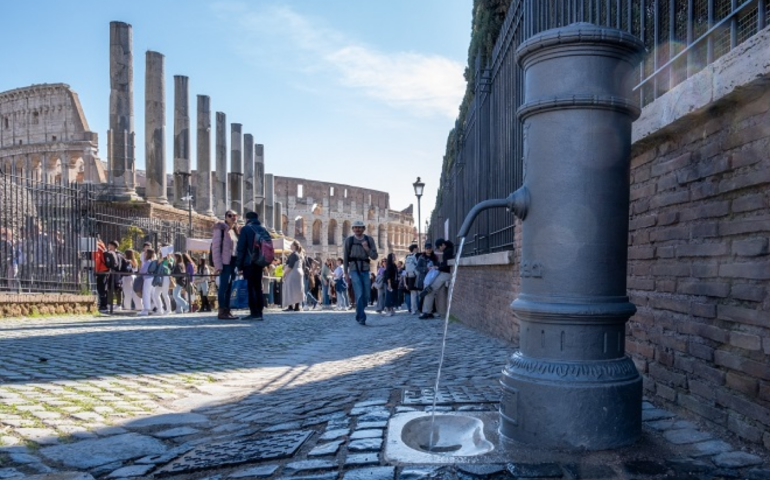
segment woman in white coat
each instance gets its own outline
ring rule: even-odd
[[[304,274],[303,270],[304,258],[301,245],[298,241],[294,240],[291,245],[292,252],[289,256],[283,269],[282,288],[282,306],[285,307],[284,311],[300,311],[299,305],[304,299]]]

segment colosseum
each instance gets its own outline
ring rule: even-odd
[[[98,136],[90,130],[77,94],[65,83],[33,85],[0,93],[0,166],[6,174],[21,176],[49,183],[70,182],[104,183],[106,179],[105,169],[98,157]]]
[[[347,185],[297,178],[275,176],[275,200],[285,204],[281,228],[284,235],[295,238],[306,248],[308,255],[318,260],[341,257],[343,240],[351,234],[351,223],[356,220],[364,220],[367,232],[376,242],[380,258],[384,258],[389,253],[395,253],[397,259],[402,260],[408,252],[408,246],[417,239],[411,205],[403,211],[390,210],[389,193]]]

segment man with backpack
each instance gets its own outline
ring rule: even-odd
[[[237,266],[243,273],[247,282],[248,294],[248,302],[250,314],[242,319],[263,321],[264,300],[262,286],[263,269],[273,261],[272,252],[272,240],[267,230],[261,224],[257,213],[249,211],[245,216],[247,223],[242,227],[238,240],[236,252]]]
[[[355,293],[356,313],[356,321],[361,325],[365,325],[366,319],[365,308],[368,303],[371,286],[370,271],[370,260],[376,260],[378,256],[375,241],[369,236],[364,234],[365,226],[362,220],[355,220],[352,226],[354,234],[345,239],[343,253],[343,268],[346,282],[352,286]]]
[[[410,313],[415,315],[419,313],[418,302],[419,289],[417,287],[417,271],[418,255],[417,251],[418,247],[416,244],[412,244],[409,248],[410,253],[406,256],[404,269],[407,294],[409,295],[409,301]]]

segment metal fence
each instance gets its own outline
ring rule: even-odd
[[[185,250],[187,237],[210,238],[211,231],[193,228],[191,222],[147,218],[130,205],[112,204],[104,199],[104,188],[100,186],[61,182],[49,183],[38,178],[12,175],[0,171],[0,292],[23,293],[77,293],[90,294],[95,290],[93,272],[93,251],[96,237],[100,237],[105,243],[112,240],[119,241],[121,251],[128,248],[140,250],[144,242],[149,242],[156,248],[161,245],[173,245],[176,252]]]
[[[454,144],[450,146],[453,160],[442,173],[439,192],[427,234],[428,238],[445,237],[454,238],[469,210],[483,200],[506,197],[523,184],[523,126],[515,116],[523,100],[523,73],[516,62],[515,51],[522,42],[540,32],[578,22],[589,22],[628,31],[643,40],[648,52],[638,69],[635,93],[643,107],[719,58],[764,28],[770,20],[767,0],[513,0],[490,58],[478,63],[476,73],[475,95],[463,123],[455,126]],[[513,214],[498,209],[486,211],[479,215],[466,240],[465,252],[471,255],[513,249]]]

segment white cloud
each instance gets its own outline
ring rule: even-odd
[[[329,73],[338,84],[355,90],[388,106],[406,111],[417,116],[439,115],[451,119],[457,118],[457,108],[465,91],[464,65],[438,55],[429,55],[411,52],[388,52],[368,47],[348,38],[342,33],[324,24],[324,20],[304,16],[287,7],[279,7],[256,11],[244,9],[243,4],[220,3],[215,5],[215,11],[220,15],[231,18],[249,35],[270,39],[271,48],[280,49],[285,56],[285,47],[290,44],[301,61],[293,68],[306,73]]]

